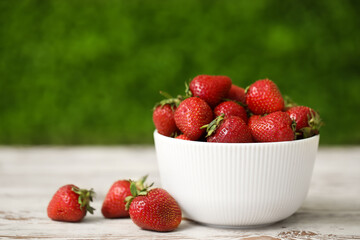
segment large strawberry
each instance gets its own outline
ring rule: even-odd
[[[137,189],[135,184],[136,183],[132,182],[130,187],[132,195],[126,199],[127,203],[126,206],[129,211],[130,216],[133,222],[138,226],[143,229],[158,231],[163,232],[171,231],[177,228],[181,221],[182,217],[181,209],[176,201],[166,190],[159,188],[149,190],[149,187],[145,187],[141,190]]]
[[[74,222],[78,222],[82,220],[86,215],[87,211],[92,214],[95,209],[90,206],[94,193],[92,189],[91,190],[79,189],[77,186],[69,184],[59,188],[50,201],[47,210],[48,217],[54,220],[59,221]]]
[[[296,106],[288,109],[286,112],[289,115],[292,120],[296,122],[296,131],[301,133],[305,138],[308,137],[312,136],[319,133],[319,130],[322,124],[321,118],[320,118],[319,114],[312,109],[308,107],[304,106]]]
[[[279,111],[277,112],[271,113],[265,116],[261,117],[259,116],[255,117],[251,117],[248,124],[252,134],[254,141],[261,142],[270,142],[289,141],[294,140],[295,136],[292,121],[288,115],[288,114],[284,112]]]
[[[225,98],[226,98],[231,87],[232,83],[231,79],[226,76],[217,76],[203,75],[199,75],[194,78],[190,83],[189,87],[191,92],[194,97],[199,97],[208,103],[211,108],[215,107],[219,103]]]
[[[246,103],[251,112],[257,115],[261,115],[270,113],[283,110],[284,106],[284,100],[276,84],[268,79],[262,79],[264,80],[259,80],[254,83],[247,89],[246,96]]]
[[[245,105],[246,105],[246,98],[245,89],[233,84],[232,85],[229,91],[227,99],[233,100],[241,103]]]
[[[219,116],[223,114],[224,114],[225,117],[236,116],[240,117],[241,118],[246,122],[248,121],[247,113],[245,109],[237,103],[233,101],[226,101],[221,103],[215,107],[214,112],[215,116]]]
[[[244,120],[239,117],[235,116],[226,117],[222,114],[212,121],[209,125],[202,126],[207,128],[207,142],[231,143],[246,143],[253,142],[252,137],[250,130],[244,121]]]
[[[202,136],[206,129],[201,129],[202,126],[208,124],[213,120],[213,113],[210,107],[205,101],[200,98],[196,97],[190,97],[181,102],[175,112],[174,118],[177,126],[183,134],[185,134],[189,139],[194,140],[198,140]]]

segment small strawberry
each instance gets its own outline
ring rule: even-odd
[[[125,210],[125,201],[126,197],[131,196],[130,187],[130,181],[128,180],[119,180],[114,183],[113,184],[109,190],[106,196],[102,206],[102,213],[105,218],[120,218],[129,217],[129,215],[128,210]],[[143,188],[143,184],[148,176],[145,176],[136,182],[136,186],[140,189]]]
[[[225,117],[236,116],[240,117],[241,118],[246,122],[248,121],[247,113],[244,107],[241,106],[237,103],[233,101],[227,101],[221,103],[215,107],[214,112],[215,116],[219,116],[223,114],[224,114]]]
[[[226,76],[217,76],[203,75],[199,75],[194,78],[190,83],[189,87],[191,92],[194,97],[199,97],[208,103],[211,108],[215,107],[219,103],[225,98],[227,97],[232,84],[232,82],[230,78]]]
[[[286,141],[290,141],[295,139],[294,129],[293,128],[292,121],[287,113],[278,111],[278,112],[271,113],[267,115],[262,117],[258,116],[254,116],[250,117],[248,124],[252,134],[254,140],[258,142],[273,142]]]
[[[186,136],[187,135],[182,134],[178,136],[177,135],[176,139],[187,140],[192,140]]]
[[[250,130],[244,121],[240,117],[234,116],[226,117],[222,114],[209,124],[202,127],[207,127],[207,131],[208,133],[207,138],[207,142],[233,143],[246,143],[253,142]]]
[[[206,102],[200,98],[196,97],[190,97],[181,102],[175,112],[174,118],[177,126],[183,134],[187,136],[190,140],[198,140],[202,136],[206,129],[201,129],[202,126],[209,123],[213,120],[213,114],[212,110]]]
[[[161,134],[167,136],[173,136],[176,131],[177,133],[177,129],[174,118],[174,113],[176,109],[176,106],[171,106],[170,104],[166,104],[164,105],[159,105],[154,109],[153,114],[153,121],[156,128],[160,135]]]
[[[129,209],[129,213],[132,220],[136,225],[143,229],[156,231],[163,232],[171,231],[177,228],[181,221],[182,217],[181,209],[176,201],[166,190],[159,188],[148,190],[152,186],[147,186],[140,190],[137,189],[135,183],[132,181],[130,187],[132,195],[125,200],[127,201],[126,208]]]
[[[180,103],[183,97],[179,95],[177,98],[174,98],[167,93],[165,92],[160,91],[160,94],[167,98],[165,99],[164,99],[155,105],[154,109],[153,110],[153,121],[158,133],[167,136],[174,136],[178,131],[178,130],[175,123],[174,117],[174,113],[177,107]]]
[[[58,190],[54,195],[49,203],[47,210],[48,217],[54,220],[59,221],[74,222],[78,222],[82,220],[86,215],[87,211],[92,214],[95,209],[90,206],[94,193],[92,189],[90,190],[80,189],[74,185],[66,185],[58,189]]]
[[[232,84],[232,85],[229,91],[228,96],[227,98],[234,101],[240,102],[245,105],[246,105],[246,98],[245,89],[242,88],[236,85]]]
[[[125,209],[125,199],[127,196],[131,196],[130,187],[130,182],[127,180],[119,180],[114,183],[113,184],[109,190],[106,196],[102,206],[102,213],[105,218],[118,218],[129,217],[129,213]]]
[[[257,115],[261,115],[283,110],[284,106],[284,100],[276,84],[268,79],[262,79],[264,80],[259,80],[254,83],[247,89],[246,94],[246,103],[251,112]]]
[[[312,109],[308,107],[304,106],[296,106],[288,109],[286,112],[290,117],[292,120],[296,122],[296,131],[302,133],[303,137],[308,138],[306,137],[310,137],[319,133],[319,130],[322,125],[322,122],[320,117],[319,114]]]

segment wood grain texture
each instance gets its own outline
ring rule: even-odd
[[[46,239],[50,238],[63,239],[249,239],[360,239],[360,147],[344,148],[320,148],[318,155],[308,196],[301,209],[292,216],[281,222],[261,228],[253,229],[224,229],[204,226],[184,219],[176,231],[168,233],[160,233],[141,230],[128,219],[119,219],[109,220],[103,218],[100,211],[102,202],[107,191],[115,180],[120,179],[136,178],[149,173],[149,180],[160,186],[157,168],[155,152],[153,147],[89,147],[67,148],[60,147],[52,148],[0,148],[0,239]],[[89,215],[80,223],[67,223],[51,221],[46,214],[46,207],[52,196],[59,187],[72,182],[82,188],[95,188],[97,196],[93,205],[97,210],[94,215]]]

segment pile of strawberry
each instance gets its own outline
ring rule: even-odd
[[[171,231],[177,228],[182,219],[182,212],[177,202],[166,190],[159,188],[150,189],[152,184],[150,186],[144,185],[147,175],[138,181],[126,180],[118,180],[112,185],[105,198],[102,207],[102,213],[105,218],[123,218],[130,217],[136,225],[143,229],[164,232]],[[70,222],[79,222],[86,216],[87,212],[93,213],[95,209],[90,206],[90,202],[93,200],[94,190],[79,189],[77,186],[69,184],[62,187],[55,193],[50,202],[47,209],[48,216],[51,220]]]
[[[289,141],[297,139],[307,138],[318,134],[322,123],[319,114],[311,108],[304,106],[298,106],[293,103],[285,103],[284,99],[276,84],[268,79],[258,80],[245,89],[233,84],[230,78],[225,76],[198,75],[188,83],[185,95],[173,98],[167,94],[163,94],[166,98],[155,105],[153,113],[153,122],[159,134],[185,140],[230,143],[269,142]]]

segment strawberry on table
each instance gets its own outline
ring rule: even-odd
[[[205,130],[200,128],[209,123],[213,120],[213,113],[210,107],[205,101],[198,97],[190,97],[181,102],[174,114],[175,122],[180,131],[190,139],[193,140],[197,140],[204,134]]]
[[[129,213],[125,209],[125,199],[127,196],[131,196],[130,187],[130,182],[127,180],[119,180],[114,183],[113,184],[109,190],[106,196],[102,206],[102,213],[105,218],[118,218],[129,217]]]
[[[292,123],[292,121],[288,115],[288,114],[284,112],[279,111],[277,112],[271,113],[263,117],[259,116],[252,116],[249,120],[249,127],[251,131],[254,141],[261,142],[273,142],[286,141],[290,141],[295,139],[295,135]]]
[[[74,222],[78,222],[82,220],[86,215],[87,211],[92,214],[95,209],[90,206],[90,202],[91,202],[94,194],[93,190],[80,189],[74,185],[70,184],[62,187],[56,192],[49,203],[47,210],[48,217],[54,220],[59,221]]]
[[[246,103],[251,112],[256,115],[260,115],[267,114],[278,111],[282,111],[284,107],[284,100],[276,84],[268,79],[262,79],[264,80],[259,80],[249,86],[246,93]]]
[[[248,121],[247,113],[244,107],[241,106],[237,103],[233,101],[227,101],[221,103],[215,107],[214,112],[215,116],[219,116],[223,114],[224,114],[225,117],[236,116],[240,117],[241,118],[246,122]]]
[[[148,190],[151,185],[147,186],[140,190],[136,188],[136,184],[132,181],[130,187],[132,195],[125,200],[127,201],[126,208],[129,209],[129,213],[132,220],[136,225],[143,229],[156,231],[163,232],[167,232],[176,229],[181,222],[182,216],[181,209],[176,201],[166,190],[159,188]]]
[[[288,109],[286,112],[292,120],[296,122],[296,130],[297,132],[301,132],[304,138],[310,137],[319,133],[319,130],[322,125],[322,121],[318,113],[312,109],[308,107],[304,106],[296,106]]]
[[[244,120],[239,117],[235,116],[225,117],[223,113],[215,119],[209,124],[202,127],[207,127],[207,142],[231,143],[246,143],[253,142],[252,137],[250,130],[244,121]]]
[[[189,87],[191,92],[194,97],[199,97],[208,103],[211,108],[215,107],[219,103],[225,98],[227,97],[232,84],[232,82],[230,78],[226,76],[217,76],[203,75],[199,75],[194,78],[190,83]]]
[[[246,105],[246,98],[245,89],[233,84],[232,85],[229,91],[228,96],[227,98],[234,101],[240,102],[245,105]]]
[[[130,185],[130,181],[128,180],[119,180],[114,183],[113,184],[109,190],[106,196],[102,206],[102,213],[105,218],[120,218],[129,217],[129,212],[125,208],[125,201],[126,197],[131,196]],[[143,188],[143,184],[146,180],[148,176],[145,176],[136,182],[135,181],[136,187],[140,189]]]

